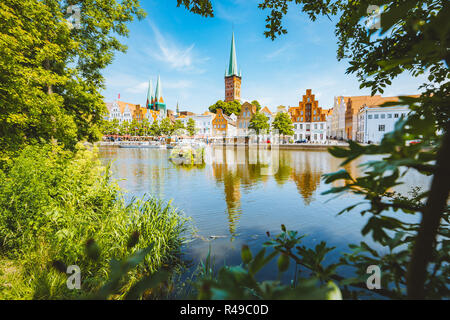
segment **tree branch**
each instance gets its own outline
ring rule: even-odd
[[[450,176],[450,167],[447,162],[450,158],[450,122],[448,122],[446,128],[442,145],[438,153],[436,163],[436,167],[431,186],[430,192],[419,229],[417,237],[414,245],[412,255],[408,269],[407,279],[408,299],[425,299],[425,289],[424,285],[426,280],[427,270],[435,244],[440,222],[447,205],[447,201],[449,196],[450,186],[448,179]]]

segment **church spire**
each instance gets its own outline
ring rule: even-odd
[[[153,95],[152,90],[153,92],[152,82],[153,81],[149,80],[149,84],[147,96],[147,100],[146,107],[149,109],[151,109],[151,105],[153,104]]]
[[[158,75],[157,84],[156,83],[155,100],[156,102],[160,102],[160,100],[162,97],[161,90],[162,92],[160,81],[160,75]]]
[[[234,33],[233,31],[232,36],[231,47],[229,64],[227,76],[234,76],[232,75],[238,76],[237,60],[236,55],[235,44]]]

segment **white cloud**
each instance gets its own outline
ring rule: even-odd
[[[148,82],[141,82],[131,87],[126,88],[125,91],[129,93],[133,93],[135,94],[139,93],[143,93],[147,91],[148,89]]]
[[[158,51],[153,48],[148,50],[152,56],[156,59],[169,65],[170,68],[182,71],[194,71],[198,73],[202,73],[205,71],[198,68],[198,64],[210,59],[208,58],[201,58],[197,57],[194,51],[195,44],[184,47],[176,42],[168,36],[163,34],[153,22],[149,20],[149,24],[154,34]]]
[[[194,85],[193,84],[191,81],[183,80],[179,80],[175,81],[169,81],[166,83],[162,83],[163,87],[171,89],[185,89],[190,88]]]
[[[288,44],[287,44],[272,52],[267,54],[266,54],[265,58],[270,60],[276,58],[286,51],[288,49],[292,46]]]

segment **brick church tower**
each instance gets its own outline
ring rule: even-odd
[[[241,78],[242,80],[241,72],[238,73],[236,54],[235,47],[234,33],[233,32],[232,37],[230,56],[229,66],[225,73],[225,102],[233,101],[235,100],[240,101],[241,97]]]

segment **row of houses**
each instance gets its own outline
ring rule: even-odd
[[[399,97],[363,96],[339,96],[334,98],[334,107],[327,109],[321,107],[311,89],[307,89],[305,94],[299,102],[298,106],[286,108],[280,105],[276,112],[271,112],[266,106],[259,111],[265,115],[271,125],[277,113],[285,112],[290,115],[294,129],[294,134],[291,138],[295,141],[301,140],[322,143],[329,139],[355,140],[364,143],[379,143],[386,132],[392,131],[396,121],[408,114],[408,106],[381,107],[382,103],[398,101]],[[107,104],[109,113],[106,119],[111,120],[117,119],[119,123],[126,121],[130,122],[134,120],[139,122],[146,118],[151,125],[155,121],[159,121],[168,116],[173,121],[180,120],[186,127],[190,118],[194,120],[198,136],[208,137],[215,136],[245,136],[249,134],[249,127],[251,119],[258,111],[256,106],[247,102],[243,103],[239,114],[226,115],[220,108],[215,114],[208,111],[201,114],[197,114],[187,111],[176,111],[168,110],[163,112],[143,107],[138,105],[117,100],[113,103]]]
[[[328,117],[328,125],[329,129],[327,135],[331,138],[347,140],[353,140],[364,143],[380,143],[385,133],[392,131],[397,121],[408,114],[409,110],[408,106],[401,106],[381,107],[384,103],[391,102],[398,102],[400,97],[383,97],[380,95],[372,96],[351,96],[347,97],[341,96],[335,97],[334,101],[334,105]],[[418,97],[417,95],[410,97]]]

